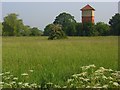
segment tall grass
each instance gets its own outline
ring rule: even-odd
[[[38,83],[47,81],[48,82],[52,82],[56,84],[64,84],[64,81],[68,79],[72,74],[79,73],[80,71],[80,67],[83,66],[87,65],[94,64],[98,67],[102,66],[106,68],[110,68],[114,70],[117,70],[118,64],[118,37],[114,36],[111,36],[107,37],[69,37],[68,39],[62,40],[47,40],[47,37],[2,37],[3,43],[2,47],[3,71],[9,71],[13,73],[15,75],[19,77],[21,73],[25,73],[29,71],[27,70],[33,69],[34,71],[31,76],[31,79],[28,79],[28,82],[34,82]]]

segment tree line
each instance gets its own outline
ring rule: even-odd
[[[14,13],[10,13],[12,14],[8,14],[5,18],[4,16],[4,21],[2,23],[2,35],[5,36],[38,36],[43,34],[43,32],[36,27],[31,27],[27,25],[24,25],[23,20],[18,18],[18,15]]]
[[[47,36],[51,36],[51,34],[50,33],[54,30],[52,30],[51,26],[55,25],[59,25],[58,24],[62,26],[62,31],[63,29],[64,34],[62,33],[63,35],[70,36],[101,36],[116,35],[120,35],[120,14],[118,13],[115,14],[109,21],[109,25],[103,22],[98,22],[95,24],[94,24],[90,22],[86,23],[75,22],[77,21],[73,18],[75,17],[73,16],[68,13],[64,13],[66,12],[62,13],[61,13],[56,17],[54,22],[50,24],[47,25],[44,30],[44,35]],[[58,36],[60,35],[56,35],[56,37]]]
[[[31,27],[27,25],[24,25],[23,20],[18,18],[18,15],[14,13],[8,14],[8,15],[4,17],[4,21],[2,22],[2,26],[0,23],[0,27],[2,27],[2,35],[5,36],[41,36],[41,35],[45,36],[49,36],[48,40],[49,39],[54,39],[65,38],[67,36],[101,36],[116,35],[120,35],[120,14],[118,13],[117,12],[114,16],[113,15],[109,21],[109,25],[103,22],[97,22],[96,24],[90,23],[92,22],[84,23],[76,22],[76,21],[73,16],[68,13],[62,12],[64,13],[60,13],[51,24],[48,24],[44,29],[44,31],[40,30],[36,27]]]

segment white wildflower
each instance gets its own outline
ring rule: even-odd
[[[104,74],[102,77],[103,79],[107,79],[107,78]]]
[[[79,77],[79,79],[84,80],[84,78],[83,77]]]
[[[81,67],[83,71],[84,71],[90,68],[90,66],[85,66]]]
[[[22,82],[18,82],[19,85],[22,85]]]
[[[82,75],[80,74],[76,74],[77,77],[78,75],[78,77]]]
[[[0,73],[0,76],[4,75],[2,74],[4,73]]]
[[[55,85],[55,88],[62,88],[58,85]]]
[[[101,70],[105,70],[105,68],[104,67],[100,67]]]
[[[104,71],[100,69],[99,69],[95,71],[95,75],[102,75]]]
[[[90,80],[88,79],[83,79],[83,81],[87,81],[86,82]]]
[[[8,86],[12,88],[12,85],[8,83],[5,83],[5,86]]]
[[[113,80],[113,78],[112,77],[108,77],[109,80]]]
[[[5,72],[5,74],[10,74],[10,72]]]
[[[34,83],[32,84],[30,85],[32,86],[36,86],[38,84]]]
[[[82,76],[86,76],[87,74],[87,72],[82,72],[81,74]]]
[[[33,72],[33,70],[28,70],[31,72]]]
[[[29,86],[29,83],[24,83],[24,86]]]
[[[97,67],[93,64],[94,65],[88,65],[93,68]]]
[[[113,82],[113,85],[118,86],[120,85],[116,82]]]
[[[18,80],[18,78],[16,77],[14,77],[13,80]]]
[[[4,84],[4,82],[0,82],[0,85]]]
[[[112,69],[108,69],[109,73],[110,72],[114,71]]]
[[[9,83],[11,84],[15,84],[17,82],[13,81],[11,82]]]
[[[71,84],[70,87],[73,87],[75,85]]]
[[[103,88],[99,86],[97,87],[95,88]]]
[[[28,76],[28,74],[26,73],[24,73],[20,75],[24,76]]]
[[[98,76],[93,77],[96,79],[101,78]]]
[[[63,86],[63,88],[67,88],[67,86]]]
[[[73,79],[68,79],[67,83],[68,82],[69,83],[73,81]]]
[[[11,78],[9,77],[4,78],[7,80],[8,80]]]
[[[88,88],[92,88],[89,86],[85,87]]]
[[[113,83],[113,81],[108,82],[111,83]]]
[[[8,75],[11,77],[13,77],[13,75]]]
[[[73,75],[72,76],[72,77],[77,78],[79,77],[75,74]]]
[[[37,84],[35,83],[34,83],[29,86],[37,88]]]
[[[52,85],[54,83],[49,82],[46,84]]]
[[[108,85],[103,85],[103,88],[108,88]]]

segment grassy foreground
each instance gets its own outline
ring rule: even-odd
[[[27,73],[29,69],[30,70],[34,70],[34,71],[28,79],[28,82],[34,82],[39,83],[43,81],[51,82],[60,84],[64,84],[64,81],[68,79],[72,74],[79,73],[81,68],[79,67],[87,65],[94,64],[98,67],[102,66],[106,68],[110,68],[114,70],[117,70],[118,64],[118,37],[114,36],[110,36],[108,37],[69,37],[68,39],[64,40],[47,40],[47,37],[3,37],[2,39],[3,43],[2,47],[3,71],[9,71],[13,73],[16,76],[20,77],[21,72],[22,73]]]

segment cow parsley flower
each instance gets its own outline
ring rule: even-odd
[[[68,79],[67,83],[68,82],[69,83],[73,81],[73,79]]]
[[[18,80],[18,78],[16,77],[14,77],[13,80]]]
[[[103,85],[103,88],[108,88],[108,85]]]
[[[28,74],[26,73],[24,73],[20,75],[24,76],[28,76]]]
[[[90,66],[90,67],[94,68],[97,67],[93,64],[88,66]]]
[[[118,86],[120,85],[116,82],[113,82],[113,85]]]
[[[5,74],[10,74],[10,72],[5,72]]]
[[[19,85],[22,85],[22,82],[18,82]]]
[[[28,70],[31,72],[33,72],[33,70]]]
[[[4,82],[0,82],[0,85],[4,84]]]

